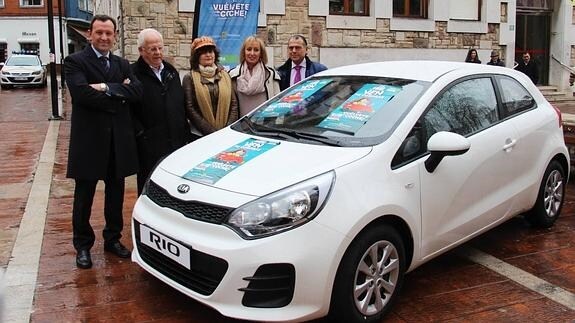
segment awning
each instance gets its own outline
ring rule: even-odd
[[[81,27],[72,26],[68,24],[68,27],[76,33],[82,37],[86,39],[89,39],[88,29],[80,28]]]
[[[19,38],[17,39],[18,43],[40,43],[40,42],[39,38]]]

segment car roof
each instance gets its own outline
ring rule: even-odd
[[[505,73],[505,71],[502,67],[460,62],[439,61],[425,60],[427,61],[417,60],[412,61],[391,61],[367,63],[343,66],[329,69],[318,74],[323,76],[350,75],[389,77],[432,82],[443,75],[455,71],[460,71],[471,74],[482,73],[490,73],[494,72]]]
[[[39,58],[38,55],[30,54],[13,54],[8,58],[15,57],[34,57]]]

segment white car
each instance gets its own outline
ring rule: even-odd
[[[14,54],[9,57],[5,63],[0,63],[0,87],[3,89],[8,89],[17,86],[31,86],[46,87],[47,83],[47,71],[45,65],[44,67],[38,55],[30,54]]]
[[[378,322],[389,311],[402,286],[405,274],[440,254],[522,213],[532,225],[551,227],[561,212],[570,164],[564,140],[560,112],[549,104],[527,76],[511,69],[475,64],[426,61],[396,61],[339,67],[321,72],[286,90],[229,127],[191,143],[165,158],[152,174],[133,211],[132,236],[135,248],[131,259],[166,284],[232,318],[266,321],[302,321],[330,315],[330,321],[353,322]]]

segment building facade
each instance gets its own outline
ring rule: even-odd
[[[48,39],[47,6],[47,0],[0,0],[0,62],[4,62],[11,53],[15,51],[30,51],[38,53],[43,64],[48,64],[50,61],[50,48]],[[53,6],[54,20],[53,18],[55,47],[54,50],[54,58],[56,62],[60,61],[61,55],[59,48],[60,40],[58,8],[59,1],[53,0]],[[62,39],[68,39],[64,29]]]
[[[567,83],[568,67],[575,65],[575,38],[573,5],[571,0],[315,0],[261,0],[257,34],[266,41],[268,53],[276,67],[287,58],[287,41],[292,34],[304,34],[310,41],[310,57],[331,67],[362,62],[405,59],[435,59],[451,61],[463,61],[469,48],[476,48],[482,61],[486,63],[492,50],[498,50],[507,67],[511,68],[524,50],[532,51],[542,70],[542,83],[555,85],[561,88]],[[139,30],[149,27],[157,28],[164,35],[166,55],[182,71],[189,69],[189,58],[195,4],[194,0],[167,1],[163,0],[124,0],[122,16],[125,22],[123,31],[125,56],[132,61],[138,57],[136,37]],[[224,3],[232,0],[211,0]]]

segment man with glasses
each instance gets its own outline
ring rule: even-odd
[[[326,65],[311,61],[307,55],[308,45],[306,38],[302,35],[292,35],[288,42],[288,51],[289,59],[282,65],[276,69],[281,77],[280,88],[282,91],[287,88],[314,74],[327,69]]]
[[[155,166],[160,159],[191,141],[191,134],[185,108],[184,94],[178,71],[170,64],[163,59],[163,37],[157,30],[149,28],[141,31],[138,36],[137,42],[140,55],[139,59],[131,65],[132,70],[143,86],[143,94],[140,101],[133,105],[139,161],[139,170],[137,174],[138,195],[142,192],[145,182]]]

